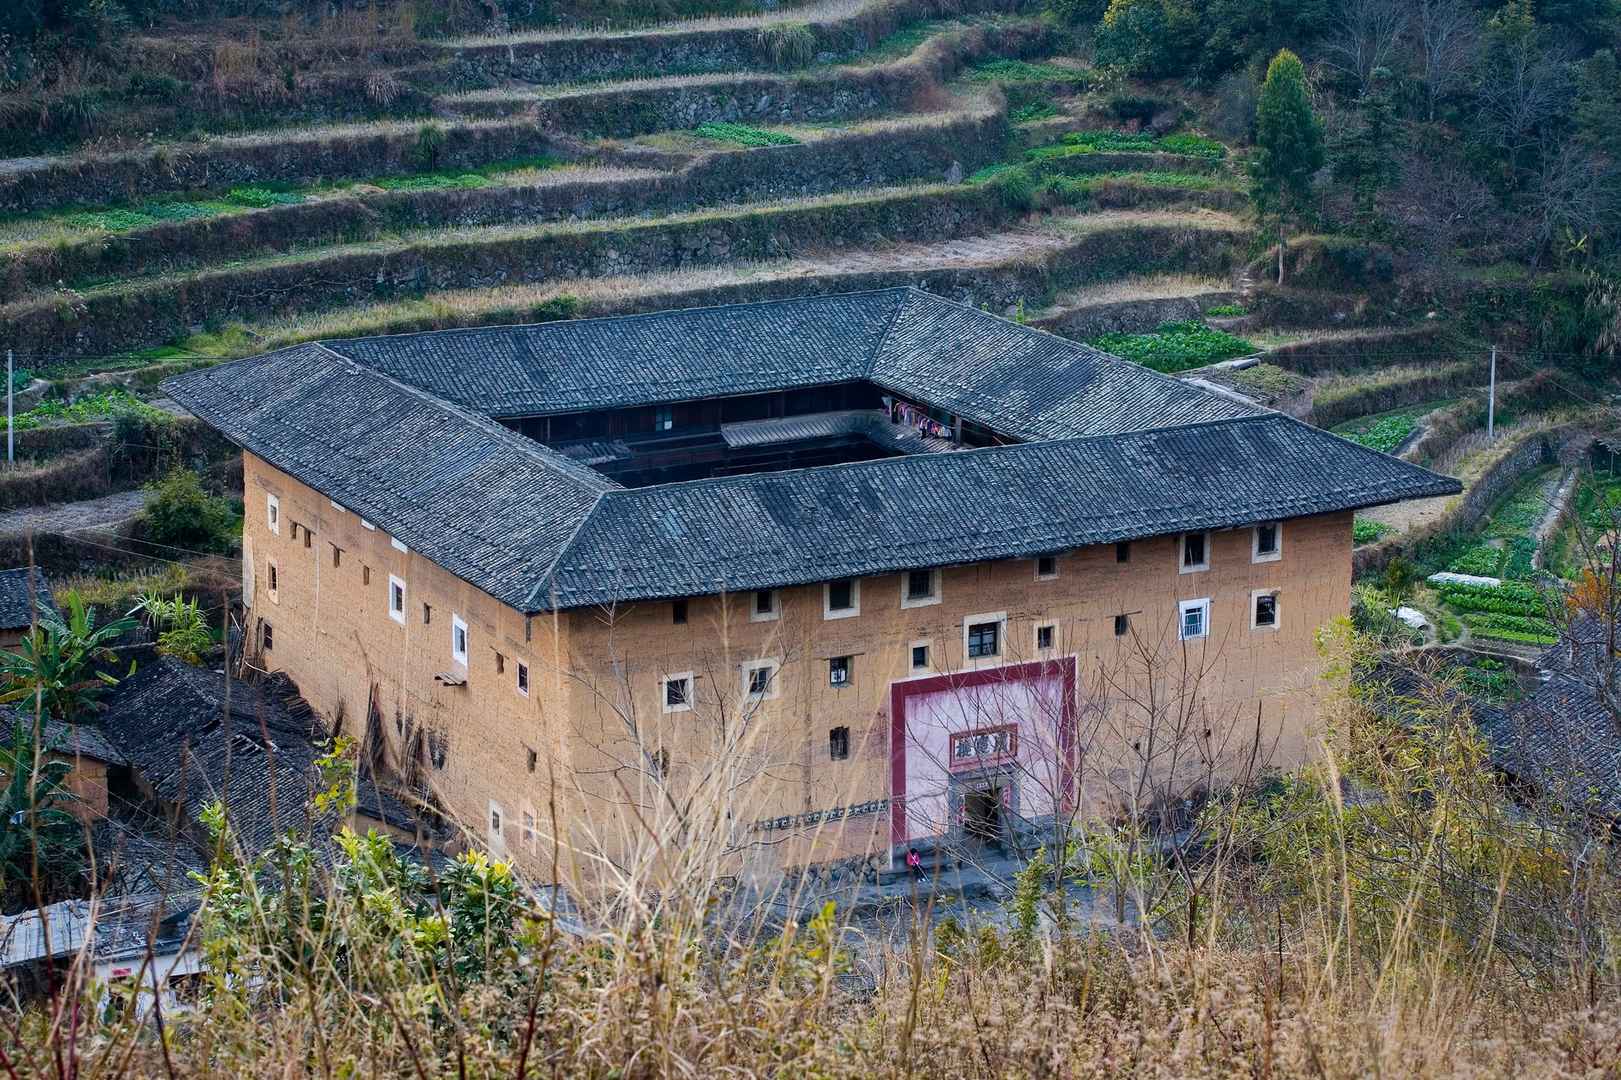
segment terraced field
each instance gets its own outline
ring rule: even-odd
[[[1485,377],[1481,360],[1438,321],[1412,322],[1389,309],[1378,281],[1346,283],[1313,262],[1311,238],[1290,249],[1292,285],[1271,287],[1248,212],[1240,150],[1206,136],[1195,122],[1147,129],[1110,111],[1111,96],[1065,38],[1014,0],[827,0],[809,5],[660,26],[532,31],[501,36],[373,43],[365,71],[341,72],[323,51],[295,61],[303,90],[296,109],[217,111],[199,134],[177,138],[182,118],[196,126],[200,114],[177,105],[147,109],[144,142],[104,151],[41,136],[37,152],[0,161],[0,312],[21,367],[71,395],[122,387],[143,396],[168,372],[313,338],[573,317],[903,284],[918,285],[1284,410],[1378,448],[1441,464],[1479,425],[1466,411]],[[1386,543],[1420,521],[1388,520]]]

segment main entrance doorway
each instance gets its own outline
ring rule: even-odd
[[[996,843],[1001,839],[1002,813],[1002,789],[997,787],[970,790],[964,793],[963,814],[964,835],[970,840],[985,843]]]

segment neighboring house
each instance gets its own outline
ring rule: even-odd
[[[82,821],[88,823],[103,817],[108,813],[108,772],[123,764],[123,757],[95,726],[70,724],[42,717],[38,728],[45,760],[66,762],[70,767],[65,784],[76,800],[64,807]],[[0,706],[0,738],[9,744],[18,725],[30,732],[34,731],[35,719],[23,704]]]
[[[90,900],[68,900],[0,919],[0,975],[21,999],[42,992],[62,976],[70,964],[78,963],[110,992],[138,994],[146,1005],[156,988],[166,1012],[174,1010],[176,981],[203,971],[200,941],[190,930],[198,905],[196,893],[174,894],[147,893]]]
[[[121,763],[107,774],[115,815],[141,819],[148,846],[168,838],[205,861],[213,849],[202,816],[216,801],[226,805],[233,836],[246,856],[256,855],[286,832],[324,836],[345,823],[362,832],[376,827],[408,846],[428,838],[411,812],[364,777],[357,786],[358,806],[346,820],[312,805],[321,783],[316,764],[326,732],[283,677],[252,682],[232,681],[227,705],[225,673],[191,666],[171,657],[159,657],[123,680],[103,698],[106,708],[95,720],[100,733],[118,753]],[[158,821],[170,826],[168,837],[151,836]],[[157,870],[139,870],[151,881]],[[149,865],[155,861],[149,852],[141,860]]]
[[[1460,491],[1458,483],[1272,412],[914,289],[888,290],[611,318],[310,343],[170,378],[165,392],[246,450],[243,579],[253,650],[268,669],[287,673],[325,717],[364,717],[374,753],[433,792],[493,846],[543,868],[553,842],[586,851],[671,804],[660,791],[738,785],[725,809],[740,846],[769,846],[781,862],[851,856],[953,836],[997,838],[1005,821],[1067,812],[1081,798],[1078,762],[1107,783],[1142,749],[1123,720],[1126,681],[1107,678],[1149,652],[1199,686],[1190,739],[1220,716],[1241,718],[1285,764],[1305,755],[1319,661],[1313,631],[1348,610],[1355,509]]]
[[[14,649],[41,615],[58,615],[47,578],[42,570],[23,567],[0,571],[0,649]]]

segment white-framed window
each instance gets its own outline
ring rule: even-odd
[[[1051,652],[1056,646],[1056,624],[1050,623],[1043,623],[1036,626],[1034,632],[1035,649],[1039,653]]]
[[[452,657],[454,662],[464,667],[468,666],[469,652],[468,627],[466,623],[460,616],[453,613],[451,630],[452,646]]]
[[[278,593],[279,585],[279,573],[277,565],[273,562],[267,562],[266,591],[268,598],[274,603],[279,603]]]
[[[824,583],[824,618],[829,620],[857,616],[860,612],[860,580],[852,578],[845,578]]]
[[[657,406],[654,411],[654,418],[653,429],[657,432],[666,432],[674,429],[674,417],[673,406]]]
[[[901,577],[901,608],[915,608],[939,604],[942,600],[941,573],[938,569],[910,570]]]
[[[661,708],[664,713],[673,713],[691,711],[694,705],[695,690],[694,675],[691,671],[664,676],[660,684],[660,698]]]
[[[530,676],[528,664],[522,661],[516,661],[516,690],[519,695],[526,698],[530,696]]]
[[[1049,554],[1038,557],[1035,561],[1035,571],[1034,575],[1036,580],[1053,580],[1059,576],[1058,561],[1056,554]]]
[[[408,552],[409,548],[403,542],[391,536],[390,541],[392,547],[401,552]]]
[[[913,674],[931,670],[931,642],[924,640],[910,642],[910,668]]]
[[[1179,545],[1179,573],[1186,573],[1209,570],[1210,542],[1210,534],[1206,532],[1181,533]]]
[[[274,494],[267,494],[267,525],[270,532],[276,535],[280,534],[279,498]]]
[[[1278,521],[1260,523],[1252,528],[1252,562],[1258,563],[1277,561],[1281,559],[1282,539],[1282,523]]]
[[[759,701],[775,699],[779,696],[780,686],[779,674],[780,664],[774,660],[757,660],[745,662],[741,666],[741,690],[746,701]]]
[[[488,805],[488,816],[487,820],[489,845],[498,850],[504,848],[504,832],[505,816],[503,807],[498,802],[491,800]]]
[[[840,656],[828,658],[829,685],[835,688],[849,686],[853,679],[853,656]]]
[[[1179,602],[1179,639],[1184,640],[1202,639],[1209,636],[1210,598],[1195,599]]]
[[[1006,612],[972,614],[963,620],[964,655],[968,664],[1000,658],[1004,653],[1007,616]]]
[[[772,621],[779,617],[780,609],[780,593],[776,590],[758,590],[751,594],[750,607],[750,620],[754,622]]]
[[[1280,612],[1278,594],[1277,590],[1256,590],[1251,593],[1251,630],[1277,630],[1280,624]]]
[[[520,841],[524,850],[532,853],[538,850],[539,840],[537,816],[532,806],[526,803],[521,808],[521,824]]]
[[[395,575],[389,575],[389,616],[403,626],[406,621],[406,583]]]

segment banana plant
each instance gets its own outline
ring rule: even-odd
[[[26,702],[37,697],[46,716],[62,721],[75,721],[101,710],[100,695],[119,680],[103,668],[117,660],[113,645],[136,625],[128,616],[98,626],[95,613],[78,594],[70,592],[66,595],[67,617],[43,612],[35,626],[26,634],[15,652],[0,652],[0,704]]]

